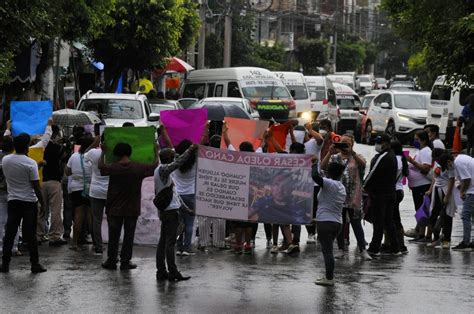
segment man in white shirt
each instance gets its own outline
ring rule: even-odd
[[[34,274],[47,271],[39,262],[38,245],[37,246],[36,232],[38,212],[38,200],[40,204],[40,213],[44,205],[39,182],[39,178],[38,167],[35,161],[27,157],[30,141],[30,136],[24,133],[14,138],[14,145],[16,153],[4,157],[2,161],[3,172],[7,182],[8,200],[8,216],[5,228],[5,238],[3,246],[2,266],[0,268],[0,272],[9,272],[9,267],[14,239],[18,230],[21,220],[23,220],[23,236],[28,244],[31,264],[31,270]]]
[[[467,155],[462,155],[462,154],[455,157],[451,155],[445,158],[437,158],[436,162],[442,167],[450,170],[454,169],[457,178],[461,181],[460,190],[461,199],[463,200],[463,207],[461,217],[463,224],[463,240],[456,246],[451,249],[461,251],[470,251],[474,248],[474,244],[471,240],[472,220],[474,213],[474,158]]]
[[[433,148],[439,148],[444,150],[445,149],[445,145],[444,144],[439,137],[439,126],[433,124],[429,124],[424,127],[424,129],[428,134],[430,140],[433,146]]]

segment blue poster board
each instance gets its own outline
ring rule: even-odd
[[[22,133],[26,133],[30,135],[42,135],[45,131],[48,120],[52,115],[52,103],[49,99],[48,101],[12,101],[10,107],[10,117],[12,124],[12,135],[16,136]]]

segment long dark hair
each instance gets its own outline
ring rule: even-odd
[[[409,172],[408,167],[408,163],[406,158],[404,154],[403,155],[403,151],[401,143],[397,140],[396,139],[391,141],[391,147],[396,156],[401,156],[402,164],[402,172],[403,176],[408,176]]]
[[[185,173],[191,170],[196,161],[196,153],[193,153],[185,162],[182,166],[178,168],[181,172]],[[175,150],[178,155],[180,155],[184,153],[192,144],[191,140],[184,139],[177,145]]]

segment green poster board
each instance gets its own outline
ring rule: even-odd
[[[133,161],[151,165],[155,160],[156,151],[155,148],[156,144],[155,139],[156,128],[152,127],[109,127],[104,129],[106,150],[105,159],[107,164],[117,161],[117,159],[113,154],[114,147],[119,143],[128,143],[132,148],[132,154],[130,158]]]

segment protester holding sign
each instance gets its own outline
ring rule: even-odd
[[[117,268],[118,256],[118,249],[122,226],[124,230],[124,234],[120,257],[120,270],[127,270],[134,269],[138,266],[132,263],[134,237],[137,221],[141,211],[141,188],[143,179],[153,175],[155,169],[158,163],[158,155],[154,143],[154,139],[151,140],[155,148],[155,161],[151,164],[147,164],[131,161],[133,153],[131,145],[127,143],[117,143],[113,149],[113,154],[117,161],[111,164],[105,164],[104,155],[109,152],[108,147],[103,145],[98,167],[102,176],[109,176],[109,184],[107,193],[106,210],[108,225],[109,238],[108,249],[108,257],[101,267],[113,270]],[[145,147],[149,147],[148,143],[145,143]],[[138,128],[133,128],[134,131]]]
[[[159,211],[159,216],[162,223],[161,228],[161,232],[156,255],[156,268],[157,266],[156,279],[159,280],[179,281],[191,279],[189,276],[184,276],[179,272],[175,263],[175,246],[177,235],[177,230],[179,222],[179,210],[183,205],[182,201],[177,192],[175,186],[171,173],[183,166],[196,151],[198,146],[192,145],[175,160],[175,150],[168,148],[161,150],[159,155],[161,163],[154,172],[155,191],[158,196],[163,190],[171,188],[171,196],[165,209]]]

